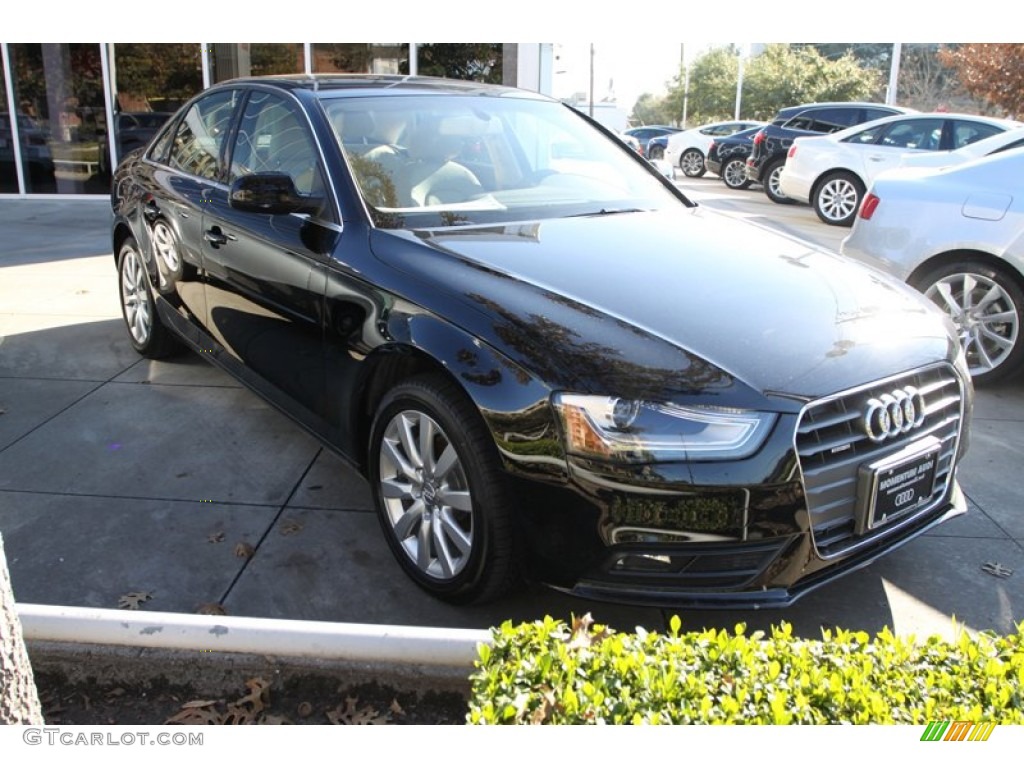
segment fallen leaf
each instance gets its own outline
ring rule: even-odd
[[[402,708],[397,699],[393,699],[389,708],[392,713],[396,715],[404,715],[405,713],[404,709]]]
[[[287,520],[283,522],[281,530],[281,535],[286,536],[300,531],[304,528],[303,524],[295,520]]]
[[[210,706],[194,707],[185,706],[177,713],[165,721],[165,724],[170,725],[174,724],[183,725],[220,725],[224,721],[222,716],[211,704]]]
[[[225,539],[225,533],[222,531],[218,531],[213,533],[210,533],[206,540],[210,543],[222,543]]]
[[[353,697],[346,697],[344,706],[339,706],[325,714],[332,725],[382,725],[387,724],[389,715],[382,715],[375,709],[368,705],[362,708],[358,708],[358,699]]]
[[[227,615],[226,610],[223,605],[216,603],[203,603],[198,606],[196,613],[202,615],[216,615],[220,616]]]
[[[253,546],[247,542],[242,541],[235,545],[234,552],[235,556],[241,558],[251,558],[255,551]]]
[[[1006,578],[1012,575],[1014,571],[1013,570],[995,562],[986,562],[982,567],[983,571],[999,578]]]
[[[265,725],[293,725],[292,721],[285,717],[276,715],[266,715],[260,719],[260,724]]]
[[[115,698],[124,695],[125,689],[119,687],[110,690],[106,694],[108,698]]]
[[[313,708],[312,704],[308,701],[304,701],[298,705],[297,711],[299,716],[303,718],[307,718],[312,714]]]
[[[137,591],[127,593],[121,596],[119,600],[118,607],[122,609],[133,610],[138,610],[141,604],[152,599],[152,593]]]

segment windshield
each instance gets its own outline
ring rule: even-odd
[[[324,107],[365,201],[378,227],[413,228],[468,224],[508,223],[528,219],[610,214],[625,211],[658,209],[683,203],[621,143],[600,133],[575,112],[559,103],[519,98],[446,95],[390,95],[386,97],[323,98]]]

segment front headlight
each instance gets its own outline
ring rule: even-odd
[[[560,417],[568,452],[592,457],[635,463],[666,461],[740,459],[752,455],[762,444],[775,422],[775,414],[732,408],[691,406],[621,399],[614,397],[556,393],[551,400]]]

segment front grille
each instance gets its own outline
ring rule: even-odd
[[[825,558],[834,557],[868,543],[886,531],[930,512],[947,493],[952,478],[962,419],[962,384],[951,367],[944,364],[885,380],[813,403],[803,411],[797,432],[796,447],[804,480],[814,542],[819,555]],[[858,498],[859,467],[890,455],[929,435],[941,442],[931,493],[914,511],[898,521],[860,535],[857,531],[857,516],[863,512],[866,501]],[[923,423],[909,432],[877,443],[870,440],[862,426],[867,400],[912,385],[922,394],[926,405]]]

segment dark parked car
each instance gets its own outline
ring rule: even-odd
[[[624,133],[637,139],[644,151],[644,155],[649,159],[659,159],[663,157],[668,135],[669,136],[682,130],[676,127],[659,125],[650,125],[627,129]]]
[[[782,605],[905,542],[966,509],[955,477],[971,412],[972,388],[951,322],[915,290],[846,259],[697,207],[612,134],[555,100],[514,89],[425,78],[325,75],[236,80],[219,84],[186,104],[145,150],[129,155],[113,178],[113,245],[123,314],[133,347],[155,358],[183,344],[221,366],[323,441],[368,478],[385,539],[407,575],[430,594],[454,602],[491,600],[525,577],[588,597],[660,605]]]
[[[719,175],[728,188],[740,190],[745,189],[753,183],[746,176],[746,161],[752,149],[753,137],[761,130],[760,126],[725,137],[715,139],[708,151],[705,166],[708,172]]]
[[[797,137],[834,132],[869,121],[892,115],[911,113],[913,110],[878,103],[840,102],[807,104],[781,109],[770,124],[755,135],[751,153],[747,160],[746,169],[748,180],[757,183],[761,183],[766,195],[777,204],[791,202],[779,189],[779,177],[784,166],[789,148]]]

